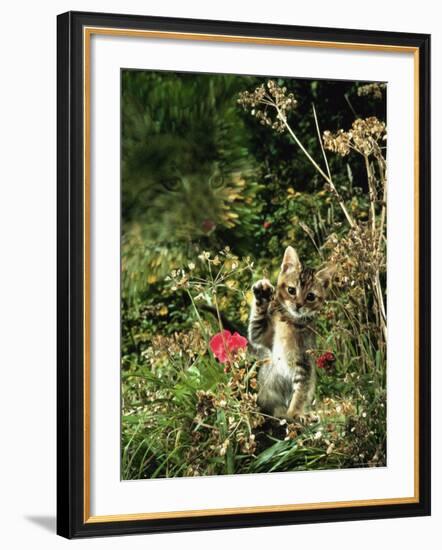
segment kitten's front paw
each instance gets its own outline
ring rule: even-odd
[[[295,424],[302,425],[300,426],[315,424],[319,422],[319,417],[315,413],[309,412],[300,412],[302,411],[294,412],[288,410],[286,414],[287,420]]]
[[[263,279],[258,281],[253,285],[252,290],[254,294],[257,305],[260,306],[268,305],[273,296],[274,292],[274,288],[268,279]]]
[[[308,417],[304,414],[301,412],[293,412],[289,410],[286,413],[285,417],[288,421],[301,426],[307,424],[308,422]]]

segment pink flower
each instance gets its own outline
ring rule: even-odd
[[[264,229],[268,229],[272,224],[272,222],[268,220],[267,220],[262,223],[264,224],[262,224]]]
[[[236,353],[240,349],[245,349],[248,343],[247,339],[236,332],[232,334],[229,330],[225,330],[214,335],[209,342],[210,348],[214,355],[222,364],[227,363]]]

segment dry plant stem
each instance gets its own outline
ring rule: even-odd
[[[377,240],[376,253],[377,256],[380,252],[385,222],[385,204],[386,182],[383,171],[380,170],[380,178],[384,187],[384,199],[380,217],[379,227],[376,226],[376,216],[375,203],[376,199],[375,176],[372,166],[370,163],[368,155],[364,155],[365,164],[369,188],[369,192],[371,220],[371,226],[373,238]],[[387,338],[386,314],[382,289],[380,279],[379,268],[378,266],[372,279],[372,284],[378,309],[380,322],[385,342]],[[380,157],[380,151],[375,151],[374,153],[378,161],[379,169],[382,163]]]
[[[386,166],[385,160],[382,155],[380,148],[375,152],[375,156],[378,164],[379,175],[380,179],[383,189],[382,206],[380,218],[379,237],[377,249],[377,253],[379,254],[381,249],[383,238],[384,240],[384,229],[386,218],[387,187]]]
[[[278,116],[285,126],[287,130],[295,142],[301,150],[318,172],[325,180],[330,186],[330,187],[336,196],[339,204],[350,226],[353,228],[355,224],[352,218],[348,212],[342,200],[340,199],[339,194],[331,178],[325,173],[311,156],[302,144],[290,126],[287,122],[286,118],[276,105],[275,107],[278,113]]]
[[[377,301],[379,306],[381,319],[381,324],[385,342],[386,344],[387,337],[386,314],[382,290],[380,281],[379,270],[377,270],[374,282],[374,286],[376,293]]]
[[[382,289],[380,281],[379,270],[377,269],[374,275],[370,278],[373,290],[374,290],[374,295],[379,321],[381,328],[384,341],[386,344],[387,338],[386,313],[384,304],[383,295]]]
[[[376,226],[375,202],[376,200],[376,192],[374,180],[374,175],[370,163],[368,155],[364,155],[365,166],[366,168],[367,178],[369,189],[369,193],[371,220],[370,219],[373,238],[375,236]]]
[[[313,113],[317,132],[328,175],[325,174],[303,146],[287,122],[286,118],[276,105],[275,106],[279,117],[294,140],[312,164],[330,186],[337,198],[340,206],[349,223],[353,229],[356,225],[346,209],[345,205],[341,200],[332,180],[323,144],[320,135],[320,131],[315,108],[313,104]],[[372,279],[372,286],[374,291],[378,315],[385,343],[387,338],[386,315],[382,289],[380,281],[379,269],[376,269],[375,275]],[[366,169],[369,188],[371,226],[373,238],[376,236],[376,212],[375,205],[376,197],[375,178],[367,155],[364,155]],[[384,167],[383,158],[379,151],[375,151],[375,155],[378,161],[381,175],[381,180],[384,184],[384,203],[382,207],[380,222],[378,230],[377,247],[377,253],[379,254],[383,238],[383,234],[385,222],[385,204],[386,182],[382,168]]]
[[[328,176],[331,181],[333,179],[332,178],[327,158],[323,144],[323,140],[321,139],[321,135],[317,116],[316,111],[314,104],[312,104],[312,108],[316,127],[318,139],[321,149],[326,167]]]

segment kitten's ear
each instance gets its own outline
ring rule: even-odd
[[[338,267],[334,264],[329,264],[324,268],[320,270],[316,273],[316,277],[321,283],[325,289],[329,288],[337,268]]]
[[[297,254],[294,248],[290,246],[288,246],[285,251],[281,267],[281,272],[285,273],[291,271],[301,271],[302,267],[301,268],[301,263]]]

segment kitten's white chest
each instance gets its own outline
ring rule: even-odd
[[[293,373],[293,369],[296,359],[296,352],[294,348],[294,340],[291,334],[284,328],[279,329],[276,327],[273,343],[272,356],[273,367],[282,375],[290,377]]]

